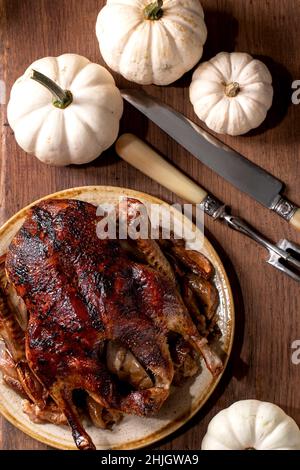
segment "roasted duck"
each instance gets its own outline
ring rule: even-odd
[[[202,356],[212,374],[217,375],[222,369],[222,362],[209,346],[207,338],[216,325],[217,291],[210,279],[213,273],[212,265],[201,255],[191,252],[187,253],[183,246],[172,240],[160,245],[151,239],[129,241],[130,249],[118,240],[100,240],[96,233],[97,218],[95,205],[75,200],[46,200],[31,208],[22,227],[11,243],[5,262],[5,271],[0,269],[0,333],[6,345],[0,364],[5,382],[27,398],[23,410],[36,422],[69,423],[78,449],[94,449],[94,445],[81,423],[82,405],[78,406],[73,391],[84,391],[85,408],[94,424],[106,428],[119,421],[122,413],[146,416],[156,414],[169,395],[171,384],[196,373],[199,369],[198,357]],[[119,218],[125,211],[128,224],[132,224],[141,203],[130,199],[120,210]]]

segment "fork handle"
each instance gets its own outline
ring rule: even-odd
[[[300,210],[299,207],[291,218],[290,220],[290,224],[296,229],[299,231],[300,231]]]

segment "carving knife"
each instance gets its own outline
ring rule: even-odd
[[[293,243],[288,240],[283,239],[276,245],[272,243],[242,219],[231,214],[226,205],[214,197],[162,157],[144,142],[132,134],[123,134],[118,139],[115,146],[117,154],[127,162],[142,172],[178,195],[191,203],[196,204],[210,216],[217,220],[223,221],[231,228],[247,236],[269,251],[269,257],[267,262],[277,269],[292,277],[296,281],[300,282],[300,263],[299,259],[300,251],[300,246]]]
[[[124,99],[137,109],[204,164],[233,185],[279,215],[286,220],[295,228],[300,231],[300,209],[282,195],[284,184],[273,176],[212,136],[180,113],[142,91],[136,90],[121,90]]]

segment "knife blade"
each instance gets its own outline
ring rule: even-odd
[[[281,194],[285,185],[279,180],[260,167],[248,160],[242,155],[220,141],[181,114],[157,99],[140,90],[121,90],[123,98],[143,114],[204,164],[237,188],[247,194],[266,207],[272,210],[289,222],[295,228],[300,231],[300,209]]]

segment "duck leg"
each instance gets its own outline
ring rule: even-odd
[[[0,334],[3,339],[7,349],[15,365],[15,369],[22,388],[31,401],[38,404],[41,408],[45,407],[48,394],[43,386],[33,373],[27,362],[25,354],[25,336],[10,307],[8,301],[6,294],[1,284],[0,285]],[[20,388],[18,383],[14,381],[15,388]],[[6,379],[13,385],[12,380]]]
[[[169,262],[163,253],[158,244],[155,240],[151,239],[151,230],[150,221],[147,214],[146,206],[136,199],[129,198],[123,200],[119,205],[119,217],[120,223],[126,224],[129,232],[132,229],[136,230],[138,224],[140,224],[140,219],[143,219],[147,228],[146,238],[139,237],[135,239],[135,243],[142,256],[147,263],[166,277],[171,282],[175,285],[176,281],[174,272]]]
[[[70,426],[73,438],[78,449],[83,450],[96,450],[96,448],[92,441],[90,437],[82,426],[78,412],[73,402],[72,397],[72,389],[68,387],[67,383],[62,383],[58,381],[52,386],[51,395],[52,397],[59,408],[65,415]]]
[[[210,349],[207,343],[207,339],[200,335],[185,306],[179,293],[173,289],[172,284],[165,283],[163,287],[161,286],[160,279],[155,271],[149,267],[143,266],[136,270],[135,275],[143,286],[143,293],[146,293],[140,297],[140,301],[143,305],[144,309],[154,322],[161,327],[162,325],[168,330],[180,334],[197,351],[202,355],[209,369],[214,376],[218,375],[223,368],[222,360]],[[160,293],[159,297],[156,292]]]

